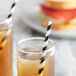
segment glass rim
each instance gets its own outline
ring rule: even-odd
[[[32,37],[30,38],[22,39],[18,41],[17,46],[18,51],[25,53],[31,54],[29,53],[34,54],[41,54],[42,52],[43,51],[38,51],[36,52],[32,51],[28,51],[28,52],[23,50],[19,48],[19,44],[25,41],[28,41],[36,39],[39,40],[44,40],[44,37]],[[51,39],[48,40],[53,43],[54,43],[54,45],[48,49],[46,50],[49,50],[45,52],[47,52],[51,51],[53,51],[51,50],[55,48],[55,44],[53,40]]]
[[[12,17],[11,16],[8,20],[7,18],[2,21],[0,21],[0,23],[1,25],[7,23],[7,22],[11,22],[12,21]]]

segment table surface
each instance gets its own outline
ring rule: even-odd
[[[72,40],[62,39],[50,38],[54,40],[56,44],[55,57],[55,76],[76,76],[76,40]],[[20,5],[19,2],[18,2],[16,10],[14,13],[13,17],[13,21],[14,33],[14,38],[13,51],[14,55],[13,53],[13,62],[14,68],[13,66],[14,76],[18,75],[17,74],[17,69],[16,71],[17,67],[16,69],[17,62],[16,57],[16,45],[19,40],[24,38],[35,37],[40,36],[38,37],[43,37],[45,36],[41,34],[36,32],[28,27],[24,25],[27,25],[25,24],[24,23],[20,17],[21,14],[19,13],[22,12],[19,8]]]

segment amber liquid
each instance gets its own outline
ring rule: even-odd
[[[33,59],[30,57],[28,57],[32,59],[27,59],[23,58],[23,55],[22,58],[19,56],[17,58],[17,62],[18,72],[18,76],[54,76],[54,56],[55,55],[51,56],[46,59],[43,72],[39,75],[38,74],[39,67],[40,61],[38,58],[37,59],[35,55],[35,59]],[[39,57],[38,55],[37,57]]]
[[[12,36],[13,38],[12,34],[13,35],[12,31],[8,32],[8,30],[0,30],[0,76],[13,76],[12,71]]]

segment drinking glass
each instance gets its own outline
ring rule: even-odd
[[[40,61],[40,59],[42,54],[42,50],[44,42],[44,38],[39,37],[35,37],[33,38],[23,39],[18,42],[17,47],[17,64],[18,76],[50,76],[54,76],[54,70],[55,56],[55,52],[54,54],[55,50],[55,46],[54,42],[50,39],[48,40],[48,44],[46,52],[45,59],[44,67],[42,68],[44,68],[41,74],[39,75],[38,75],[38,71],[40,66],[39,67]]]
[[[11,8],[10,10],[12,3],[15,1],[13,0],[0,0],[0,76],[13,76],[13,72],[12,61],[12,55],[13,57],[12,53],[13,55],[12,50],[13,35],[13,27],[12,24],[13,26],[12,21],[12,17],[8,18],[7,18],[11,10]]]
[[[13,35],[12,22],[12,18],[9,19],[3,22],[0,22],[0,76],[12,76],[12,47]]]

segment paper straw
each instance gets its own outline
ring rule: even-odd
[[[16,4],[18,0],[15,0],[11,7],[11,11],[9,15],[8,14],[7,19],[11,17],[15,9]]]
[[[40,59],[40,67],[38,73],[39,74],[41,74],[44,68],[45,59],[46,51],[48,44],[48,39],[51,32],[52,21],[49,21],[48,24],[47,31],[45,36],[44,45],[42,51],[42,55]]]
[[[11,10],[7,17],[5,21],[1,22],[0,23],[1,24],[7,25],[8,24],[13,20],[9,18],[11,18],[13,13],[15,10],[16,4],[18,0],[15,0],[12,4],[10,10],[11,8]]]

